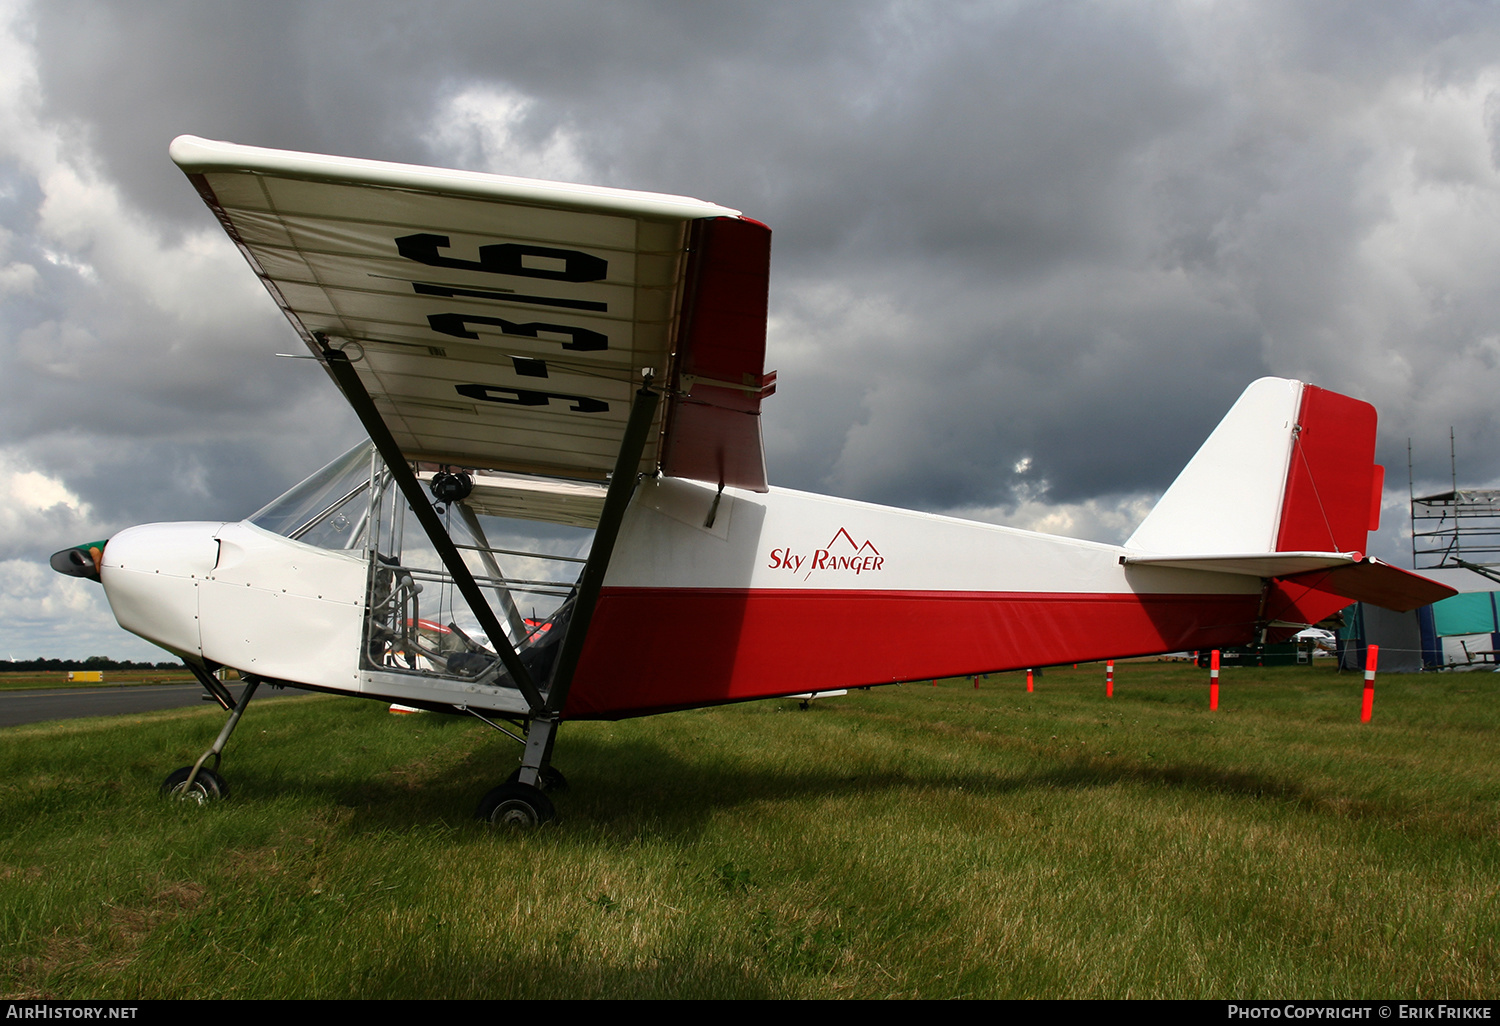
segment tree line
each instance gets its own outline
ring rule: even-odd
[[[0,672],[63,672],[73,670],[169,670],[186,668],[180,659],[153,663],[115,660],[105,656],[91,656],[84,659],[49,659],[11,660],[0,663]]]

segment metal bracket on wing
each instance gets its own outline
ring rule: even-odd
[[[760,398],[766,398],[776,392],[777,372],[773,371],[759,376],[746,375],[747,380],[739,382],[720,380],[700,375],[685,373],[680,375],[679,380],[681,395],[691,395],[696,384],[734,390]]]
[[[525,699],[533,716],[546,714],[547,704],[461,556],[355,370],[347,354],[330,346],[328,338],[320,333],[314,336],[319,343],[323,360],[361,422],[468,606],[489,638],[512,681]]]

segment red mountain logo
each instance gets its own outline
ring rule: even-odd
[[[884,558],[870,540],[857,542],[847,530],[841,527],[824,547],[814,550],[811,554],[799,553],[790,548],[776,548],[771,550],[767,567],[771,569],[782,569],[795,573],[804,571],[803,580],[807,580],[814,571],[852,573],[857,576],[863,573],[876,572],[883,570]]]
[[[862,543],[856,543],[847,530],[841,527],[824,549],[831,550],[841,537],[847,544],[857,552],[863,552],[868,549],[872,553],[878,556],[879,552],[868,540]]]

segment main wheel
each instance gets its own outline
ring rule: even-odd
[[[483,797],[476,811],[477,818],[497,826],[514,827],[534,827],[554,819],[556,812],[550,800],[537,788],[514,782],[509,782],[492,790]]]
[[[538,785],[542,791],[564,791],[568,789],[568,781],[562,772],[551,765],[547,765],[541,769],[538,779]],[[520,770],[518,767],[507,779],[506,784],[512,784],[519,783]]]
[[[192,772],[192,766],[185,766],[174,771],[168,775],[160,789],[162,796],[203,804],[211,800],[218,800],[228,797],[227,783],[216,773],[206,768],[199,769],[190,791],[187,787],[187,781]]]

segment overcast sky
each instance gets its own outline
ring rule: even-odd
[[[99,589],[46,569],[50,552],[142,521],[241,518],[360,437],[356,423],[315,363],[273,359],[298,341],[166,152],[174,135],[687,194],[741,209],[774,228],[769,364],[781,377],[763,417],[772,483],[1110,541],[1123,540],[1245,386],[1263,374],[1297,377],[1376,404],[1389,489],[1377,553],[1406,565],[1406,438],[1415,448],[1419,489],[1448,481],[1448,426],[1456,430],[1461,484],[1500,480],[1500,429],[1494,417],[1500,326],[1500,7],[1466,2],[804,3],[613,0],[597,3],[0,2],[0,657],[109,655],[142,658],[158,651],[115,628]]]

